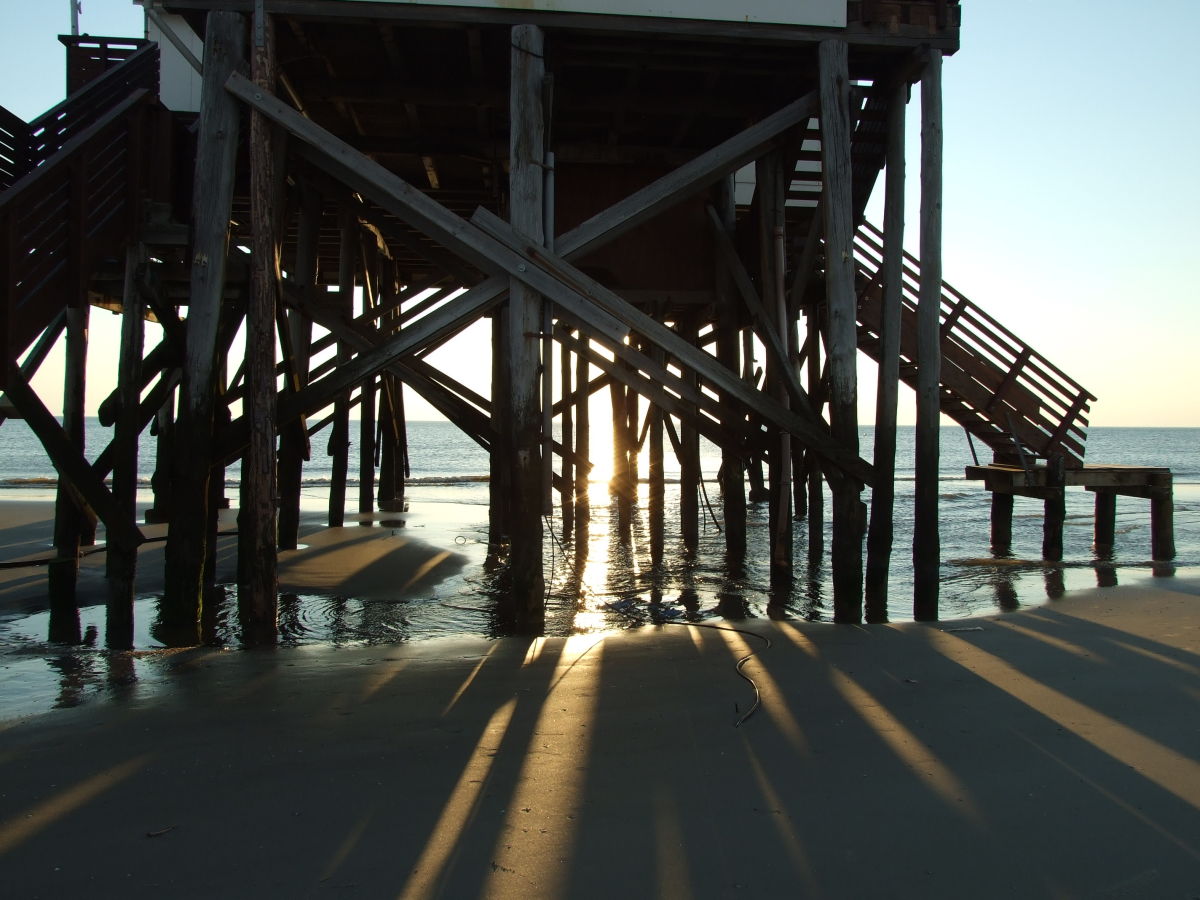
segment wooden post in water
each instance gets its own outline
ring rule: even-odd
[[[138,472],[138,439],[141,428],[139,403],[144,336],[143,306],[138,293],[136,281],[144,257],[142,245],[131,242],[126,251],[122,306],[122,321],[117,390],[120,400],[113,438],[116,451],[112,474],[113,499],[118,515],[130,523],[135,522]],[[111,649],[133,649],[133,609],[137,556],[137,548],[110,541],[106,557],[108,588],[106,619],[106,645]]]
[[[198,629],[203,600],[206,563],[213,550],[208,541],[210,514],[210,476],[213,464],[213,434],[217,384],[218,342],[239,129],[240,111],[236,100],[224,88],[225,80],[243,65],[244,18],[233,12],[215,11],[208,13],[205,35],[205,60],[194,179],[191,238],[192,246],[186,356],[180,394],[178,427],[183,439],[176,441],[172,516],[165,552],[165,590],[162,616],[171,631]]]
[[[828,313],[827,347],[830,384],[830,420],[833,437],[844,447],[858,454],[857,407],[857,301],[853,252],[851,137],[847,46],[844,40],[822,40],[819,47],[821,104],[822,164],[824,180],[823,202],[826,266],[826,301]],[[862,621],[862,546],[865,518],[860,497],[862,485],[843,473],[832,479],[833,507],[832,564],[835,622],[855,623]]]
[[[50,604],[50,640],[70,642],[78,639],[78,607],[76,592],[82,532],[85,528],[85,514],[80,508],[76,497],[66,484],[66,479],[60,471],[56,495],[54,529],[53,535],[55,558],[48,568],[48,588]],[[85,431],[84,404],[86,384],[86,363],[90,306],[82,294],[66,312],[63,409],[62,421],[63,431],[73,447],[82,452],[85,446]]]
[[[878,623],[887,621],[888,581],[894,526],[894,494],[902,298],[905,179],[905,115],[909,85],[902,79],[894,88],[889,102],[885,194],[881,324],[874,445],[874,467],[876,478],[872,491],[865,585],[866,616],[868,622]]]
[[[701,474],[699,448],[699,433],[690,421],[680,420],[680,521],[681,535],[685,549],[690,555],[698,549],[700,516],[699,497]],[[694,345],[698,342],[699,328],[695,314],[687,314],[678,324],[679,333],[689,344]],[[700,383],[694,372],[685,372],[685,379],[692,388],[698,392]]]
[[[331,433],[327,444],[332,467],[328,513],[329,527],[342,527],[344,523],[346,489],[349,459],[349,397],[347,392],[335,399]],[[356,221],[346,206],[339,209],[339,306],[343,315],[349,320],[353,315],[353,296],[358,245]],[[338,364],[343,365],[351,359],[351,347],[339,341],[337,351]]]
[[[295,549],[299,540],[300,502],[304,462],[310,458],[311,450],[304,416],[284,426],[279,439],[278,475],[279,508],[277,529],[279,549]],[[297,228],[297,239],[293,271],[289,272],[289,280],[311,301],[315,300],[318,263],[318,246],[321,204],[321,197],[311,185],[301,184]],[[289,390],[297,392],[308,383],[312,322],[297,310],[289,310],[287,318],[291,356],[287,366]]]
[[[1012,522],[1014,506],[1014,494],[993,490],[991,494],[991,548],[993,555],[998,556],[1006,555],[1011,552],[1012,536]]]
[[[587,358],[588,338],[582,330],[578,333],[583,345],[576,357],[576,383],[580,398],[576,414],[576,426],[575,451],[578,461],[575,470],[575,497],[576,501],[574,545],[576,565],[581,566],[586,560],[588,549],[588,533],[590,522],[589,482],[591,465],[590,460],[590,365]]]
[[[940,311],[942,288],[941,237],[942,231],[942,144],[941,51],[929,50],[929,57],[921,82],[922,98],[920,244],[921,280],[917,316],[917,356],[918,374],[915,446],[914,542],[913,547],[914,590],[914,617],[921,622],[938,618],[940,554],[938,480],[940,456]]]
[[[1169,473],[1151,476],[1149,491],[1151,506],[1151,523],[1152,557],[1153,561],[1164,561],[1174,559],[1176,553],[1173,524],[1173,476]]]
[[[407,438],[404,412],[403,383],[393,374],[384,372],[380,380],[380,468],[377,498],[380,509],[394,511],[402,509],[405,489],[405,480],[408,475]],[[394,266],[387,265],[381,283],[381,300],[389,306],[397,294],[397,277]],[[389,328],[397,324],[402,312],[399,305],[383,320]]]
[[[1115,543],[1116,507],[1116,491],[1097,489],[1095,494],[1094,540],[1093,548],[1097,555],[1103,558],[1111,557]]]
[[[759,503],[769,499],[769,493],[766,485],[763,468],[763,461],[761,453],[755,453],[748,461],[747,473],[749,480],[749,489],[748,498],[750,503]],[[755,355],[753,333],[750,328],[743,328],[741,333],[742,343],[743,380],[752,385],[756,384]]]
[[[822,561],[824,553],[824,483],[820,463],[815,454],[809,452],[806,456],[806,472],[808,483],[808,561],[810,568],[815,568]],[[807,339],[809,350],[807,361],[807,381],[808,391],[814,414],[819,415],[823,406],[824,387],[823,383],[821,359],[822,333],[819,310],[814,307],[809,310],[807,318]]]
[[[651,558],[652,567],[656,575],[660,574],[664,554],[665,504],[664,451],[664,413],[660,406],[652,403],[649,410],[649,448],[648,501]],[[665,365],[665,355],[660,348],[654,347],[651,352],[652,358],[660,365]]]
[[[762,304],[770,320],[760,323],[763,330],[774,330],[785,348],[789,324],[784,281],[784,201],[785,189],[782,152],[775,150],[756,162],[756,194],[758,215],[759,277]],[[770,570],[773,581],[790,576],[792,568],[792,442],[789,434],[782,429],[776,429],[769,452],[769,492]],[[789,359],[779,360],[772,354],[768,361],[768,387],[775,400],[786,408],[790,408],[786,373],[781,369],[791,363]]]
[[[738,453],[724,445],[719,476],[721,490],[727,559],[732,563],[739,563],[744,557],[746,549],[746,502],[744,460]],[[715,254],[715,292],[717,299],[717,331],[716,354],[719,362],[728,370],[735,373],[739,371],[740,344],[738,338],[739,306],[728,265],[720,254]],[[720,180],[714,191],[714,205],[726,233],[732,238],[736,227],[736,212],[733,179],[732,174]],[[727,394],[721,394],[724,415],[731,423],[737,414],[737,402]]]
[[[510,532],[510,505],[512,493],[511,480],[510,440],[506,439],[504,430],[511,421],[510,406],[510,366],[507,358],[508,336],[508,319],[507,306],[503,306],[492,313],[491,343],[492,349],[492,420],[496,423],[498,434],[489,456],[489,554],[497,554],[508,547]]]
[[[507,358],[511,375],[509,381],[510,417],[504,438],[509,442],[513,476],[511,503],[512,519],[510,565],[514,625],[519,633],[540,633],[544,626],[543,528],[542,523],[543,495],[541,449],[541,418],[539,380],[539,335],[543,299],[515,277],[510,282],[507,306],[509,320]],[[544,245],[545,126],[543,104],[544,75],[543,33],[536,25],[517,25],[511,31],[510,131],[509,160],[510,223],[517,232],[536,246]]]
[[[153,495],[153,506],[145,511],[145,519],[147,523],[159,523],[169,521],[172,504],[172,488],[173,484],[172,471],[175,453],[174,441],[175,429],[175,394],[173,390],[167,397],[155,416],[154,427],[156,433],[155,454],[155,469],[151,477],[151,483]]]
[[[275,336],[280,256],[279,221],[282,205],[282,177],[277,178],[275,152],[276,135],[270,121],[256,111],[250,113],[250,162],[252,242],[251,281],[246,317],[244,410],[249,427],[249,441],[243,461],[238,522],[239,583],[238,603],[244,641],[253,644],[273,643],[276,637],[278,597],[276,506],[276,371]],[[253,83],[266,91],[274,92],[276,76],[273,21],[259,4],[254,12],[251,64]]]
[[[614,380],[610,385],[612,424],[613,474],[610,484],[610,494],[616,506],[618,540],[623,544],[629,544],[632,538],[633,476],[630,465],[630,441],[626,400],[626,386]],[[627,365],[622,361],[618,365]]]
[[[574,497],[575,488],[574,475],[574,405],[571,401],[572,393],[572,362],[570,352],[560,344],[559,355],[561,394],[563,405],[560,423],[560,441],[562,448],[562,466],[560,476],[560,501],[563,542],[570,542],[574,529],[575,504]],[[582,387],[586,390],[586,381]],[[586,393],[583,402],[587,402]]]

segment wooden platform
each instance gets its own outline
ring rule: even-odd
[[[1078,468],[1057,468],[1041,463],[1026,467],[994,463],[965,467],[965,478],[983,482],[986,489],[992,492],[992,543],[994,551],[1003,553],[1011,542],[1011,523],[1013,496],[1026,496],[1044,499],[1046,506],[1042,555],[1047,559],[1062,559],[1062,525],[1065,514],[1064,494],[1067,487],[1083,487],[1096,494],[1094,550],[1101,555],[1111,554],[1114,545],[1116,496],[1147,498],[1151,505],[1152,558],[1156,560],[1172,559],[1175,554],[1173,534],[1173,478],[1169,468],[1106,464],[1091,464]]]

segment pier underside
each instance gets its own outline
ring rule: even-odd
[[[93,79],[35,124],[4,118],[13,149],[0,204],[6,240],[4,326],[6,411],[27,418],[63,474],[61,554],[70,561],[98,517],[128,559],[141,538],[132,514],[137,435],[154,421],[160,445],[154,516],[169,523],[166,595],[182,621],[196,621],[210,574],[216,490],[209,474],[242,459],[242,616],[271,639],[277,549],[296,545],[300,478],[312,432],[333,424],[330,525],[345,515],[352,407],[359,413],[359,509],[402,505],[407,464],[404,393],[414,391],[491,453],[491,542],[509,577],[513,627],[534,633],[541,627],[543,530],[548,524],[569,541],[587,526],[592,395],[612,396],[615,494],[627,534],[639,476],[649,479],[651,545],[661,562],[663,457],[668,440],[682,468],[680,533],[693,549],[699,513],[699,437],[721,447],[723,527],[731,560],[746,551],[745,503],[769,501],[772,568],[791,572],[794,518],[822,522],[823,483],[832,491],[835,618],[880,618],[879,578],[889,559],[896,385],[902,380],[918,391],[921,434],[935,434],[940,412],[953,417],[1003,461],[1039,461],[1081,472],[1090,394],[940,279],[940,57],[958,48],[957,3],[853,3],[845,30],[356,3],[268,2],[252,15],[252,3],[165,2],[166,31],[189,26],[205,41],[201,113],[168,113],[157,101],[157,45],[68,42],[69,51],[90,60]],[[118,426],[112,446],[91,463],[80,445],[88,304],[124,310],[120,385],[100,414]],[[936,563],[936,447],[918,439],[917,617],[936,618]],[[922,81],[922,260],[903,254],[904,107],[915,82]],[[492,327],[492,370],[489,397],[432,364],[428,355],[483,318]],[[28,385],[46,351],[64,332],[73,347],[61,426]],[[858,445],[856,354],[860,349],[881,364],[875,457]],[[885,228],[864,222],[864,209],[887,163]],[[873,487],[866,585],[864,487]],[[144,348],[141,321],[162,325],[161,344]],[[819,527],[809,529],[809,554],[825,552]],[[637,468],[641,446],[649,445],[649,471]],[[244,326],[245,352],[229,351]]]

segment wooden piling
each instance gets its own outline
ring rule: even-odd
[[[829,39],[819,44],[821,95],[822,162],[824,186],[822,209],[824,214],[828,327],[826,335],[830,386],[830,423],[834,438],[844,447],[858,453],[857,398],[857,300],[853,251],[851,140],[847,46],[844,40]],[[862,545],[865,522],[860,496],[862,485],[843,473],[831,480],[833,501],[832,567],[835,621],[853,623],[862,621]]]
[[[920,621],[936,620],[938,616],[940,561],[940,541],[938,511],[938,484],[940,457],[940,314],[942,287],[942,144],[941,51],[932,48],[922,78],[920,245],[921,281],[917,314],[917,353],[918,375],[915,444],[914,533],[913,556],[914,586],[914,617]]]
[[[1174,559],[1176,552],[1173,525],[1173,476],[1169,473],[1152,476],[1149,492],[1151,507],[1151,518],[1152,560],[1163,561]]]
[[[201,106],[197,140],[191,231],[192,249],[186,355],[180,395],[179,430],[187,438],[177,442],[171,523],[165,550],[165,590],[163,613],[167,626],[199,629],[206,563],[213,549],[208,542],[211,469],[213,465],[213,437],[219,333],[233,189],[235,181],[240,112],[236,100],[223,89],[227,78],[243,64],[244,17],[234,12],[214,11],[207,14]]]
[[[122,306],[122,320],[117,389],[120,401],[113,437],[115,452],[112,475],[113,502],[118,514],[132,524],[135,520],[138,479],[138,440],[141,429],[139,405],[144,334],[144,314],[136,283],[144,256],[141,244],[131,243],[126,250]],[[137,556],[137,548],[111,540],[105,560],[108,585],[106,617],[106,644],[111,649],[132,649],[134,624],[133,609]]]
[[[249,424],[250,437],[243,461],[238,520],[239,583],[238,603],[244,641],[252,645],[274,642],[277,632],[278,589],[276,511],[276,307],[280,277],[280,254],[279,221],[282,205],[282,179],[276,177],[274,128],[264,116],[252,111],[249,138],[252,236],[251,285],[246,316],[244,413]],[[276,75],[273,21],[259,5],[254,12],[251,62],[253,83],[265,90],[274,91]]]
[[[1115,544],[1116,508],[1116,492],[1112,490],[1096,490],[1095,495],[1094,534],[1093,549],[1096,554],[1102,558],[1111,557]]]
[[[682,419],[679,427],[680,449],[680,531],[685,550],[690,554],[698,550],[701,509],[699,493],[702,474],[700,465],[699,432],[690,420]],[[680,335],[691,345],[698,343],[699,327],[695,316],[690,315],[681,319],[678,325]],[[685,372],[684,380],[695,392],[699,391],[699,381],[695,374]],[[689,410],[694,410],[695,406],[689,405]]]
[[[756,205],[758,213],[759,277],[762,305],[768,318],[759,325],[766,332],[774,330],[781,346],[785,347],[789,321],[785,292],[784,203],[785,189],[782,152],[775,150],[756,162]],[[775,429],[768,458],[769,468],[769,497],[770,567],[773,580],[789,575],[792,568],[792,437],[782,429]],[[768,389],[778,403],[786,408],[791,407],[786,374],[782,369],[790,364],[791,359],[768,355]]]
[[[626,545],[631,542],[634,495],[636,485],[631,467],[631,444],[636,444],[636,436],[631,440],[628,419],[628,408],[626,404],[626,386],[615,381],[610,386],[612,425],[613,476],[610,482],[610,493],[616,508],[618,541]],[[620,365],[628,366],[623,361]]]
[[[817,566],[824,557],[824,481],[819,459],[813,453],[808,453],[805,460],[808,489],[808,555],[810,568]],[[807,318],[807,327],[809,352],[807,360],[807,386],[814,414],[819,415],[823,405],[824,389],[822,377],[821,354],[822,332],[818,309],[810,309]]]
[[[1005,556],[1011,552],[1012,538],[1012,523],[1014,507],[1014,494],[993,489],[991,493],[991,531],[990,540],[992,553],[996,556]]]
[[[50,604],[50,630],[52,640],[57,640],[73,633],[77,626],[78,610],[76,592],[82,531],[84,527],[84,515],[73,492],[60,472],[56,497],[53,536],[55,558],[48,568],[48,589]],[[64,379],[62,428],[71,446],[82,454],[85,446],[85,420],[86,364],[90,307],[80,298],[76,306],[68,308],[64,344]]]
[[[544,598],[542,505],[541,418],[539,380],[539,335],[542,319],[542,298],[515,277],[510,282],[507,308],[509,320],[507,358],[511,373],[509,381],[510,418],[505,439],[510,443],[513,478],[511,499],[512,523],[509,561],[514,627],[520,633],[540,633],[544,625]],[[536,246],[544,245],[545,123],[543,105],[544,76],[543,33],[536,25],[517,25],[511,31],[509,220],[514,229]]]
[[[299,417],[284,426],[279,438],[278,475],[279,510],[277,523],[278,549],[295,549],[298,541],[300,518],[300,502],[304,462],[310,459],[311,450],[304,417]],[[315,292],[318,263],[318,244],[321,208],[320,194],[309,185],[301,183],[298,214],[295,260],[289,279],[311,303]],[[312,322],[297,309],[288,311],[287,322],[291,352],[287,368],[288,389],[295,394],[308,382]]]
[[[559,346],[560,388],[563,405],[560,421],[560,442],[562,447],[560,481],[560,503],[561,527],[564,542],[570,542],[574,529],[575,503],[574,456],[574,405],[570,399],[572,395],[572,362],[570,352],[564,347]],[[582,402],[587,403],[586,393]],[[586,381],[582,386],[586,389]]]
[[[726,553],[731,562],[741,561],[746,550],[746,500],[744,460],[735,448],[723,443],[721,467],[719,473],[722,500]],[[729,265],[720,254],[714,254],[714,278],[717,303],[717,330],[716,353],[718,361],[731,372],[738,373],[740,360],[740,344],[738,336],[740,304],[736,297]],[[719,180],[714,191],[714,205],[725,233],[732,239],[736,229],[736,209],[732,175]],[[721,395],[722,410],[726,421],[734,421],[738,414],[737,401],[724,391]]]
[[[576,383],[580,396],[575,422],[576,432],[574,447],[579,462],[575,469],[575,487],[574,491],[576,503],[574,544],[576,565],[580,566],[586,561],[588,544],[588,531],[590,523],[590,506],[589,485],[591,465],[590,460],[590,366],[586,352],[589,341],[582,329],[579,335],[584,351],[576,353]]]
[[[889,101],[884,216],[883,289],[873,462],[876,478],[872,491],[865,585],[866,621],[876,623],[887,621],[888,582],[894,525],[894,493],[902,297],[904,212],[906,165],[905,156],[905,116],[908,93],[907,81],[902,81],[894,87]]]
[[[655,574],[659,573],[663,564],[665,519],[664,436],[664,415],[660,406],[652,403],[649,410],[649,434],[648,509],[650,538],[651,564]],[[651,354],[660,365],[665,363],[665,354],[656,347]]]
[[[344,523],[346,490],[349,460],[349,396],[347,391],[335,398],[332,424],[327,449],[331,462],[331,476],[328,515],[329,527],[342,527]],[[339,270],[338,274],[339,304],[342,314],[348,320],[353,317],[353,296],[358,248],[357,223],[348,208],[344,207],[339,212]],[[338,365],[344,365],[351,358],[351,348],[339,340],[337,352]]]

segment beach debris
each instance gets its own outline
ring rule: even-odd
[[[966,627],[950,628],[940,629],[945,633],[954,633],[977,632],[982,632],[986,630],[982,627],[978,626]]]
[[[145,836],[148,838],[155,838],[163,836],[173,831],[178,826],[174,825],[170,825],[158,830],[145,832]]]

